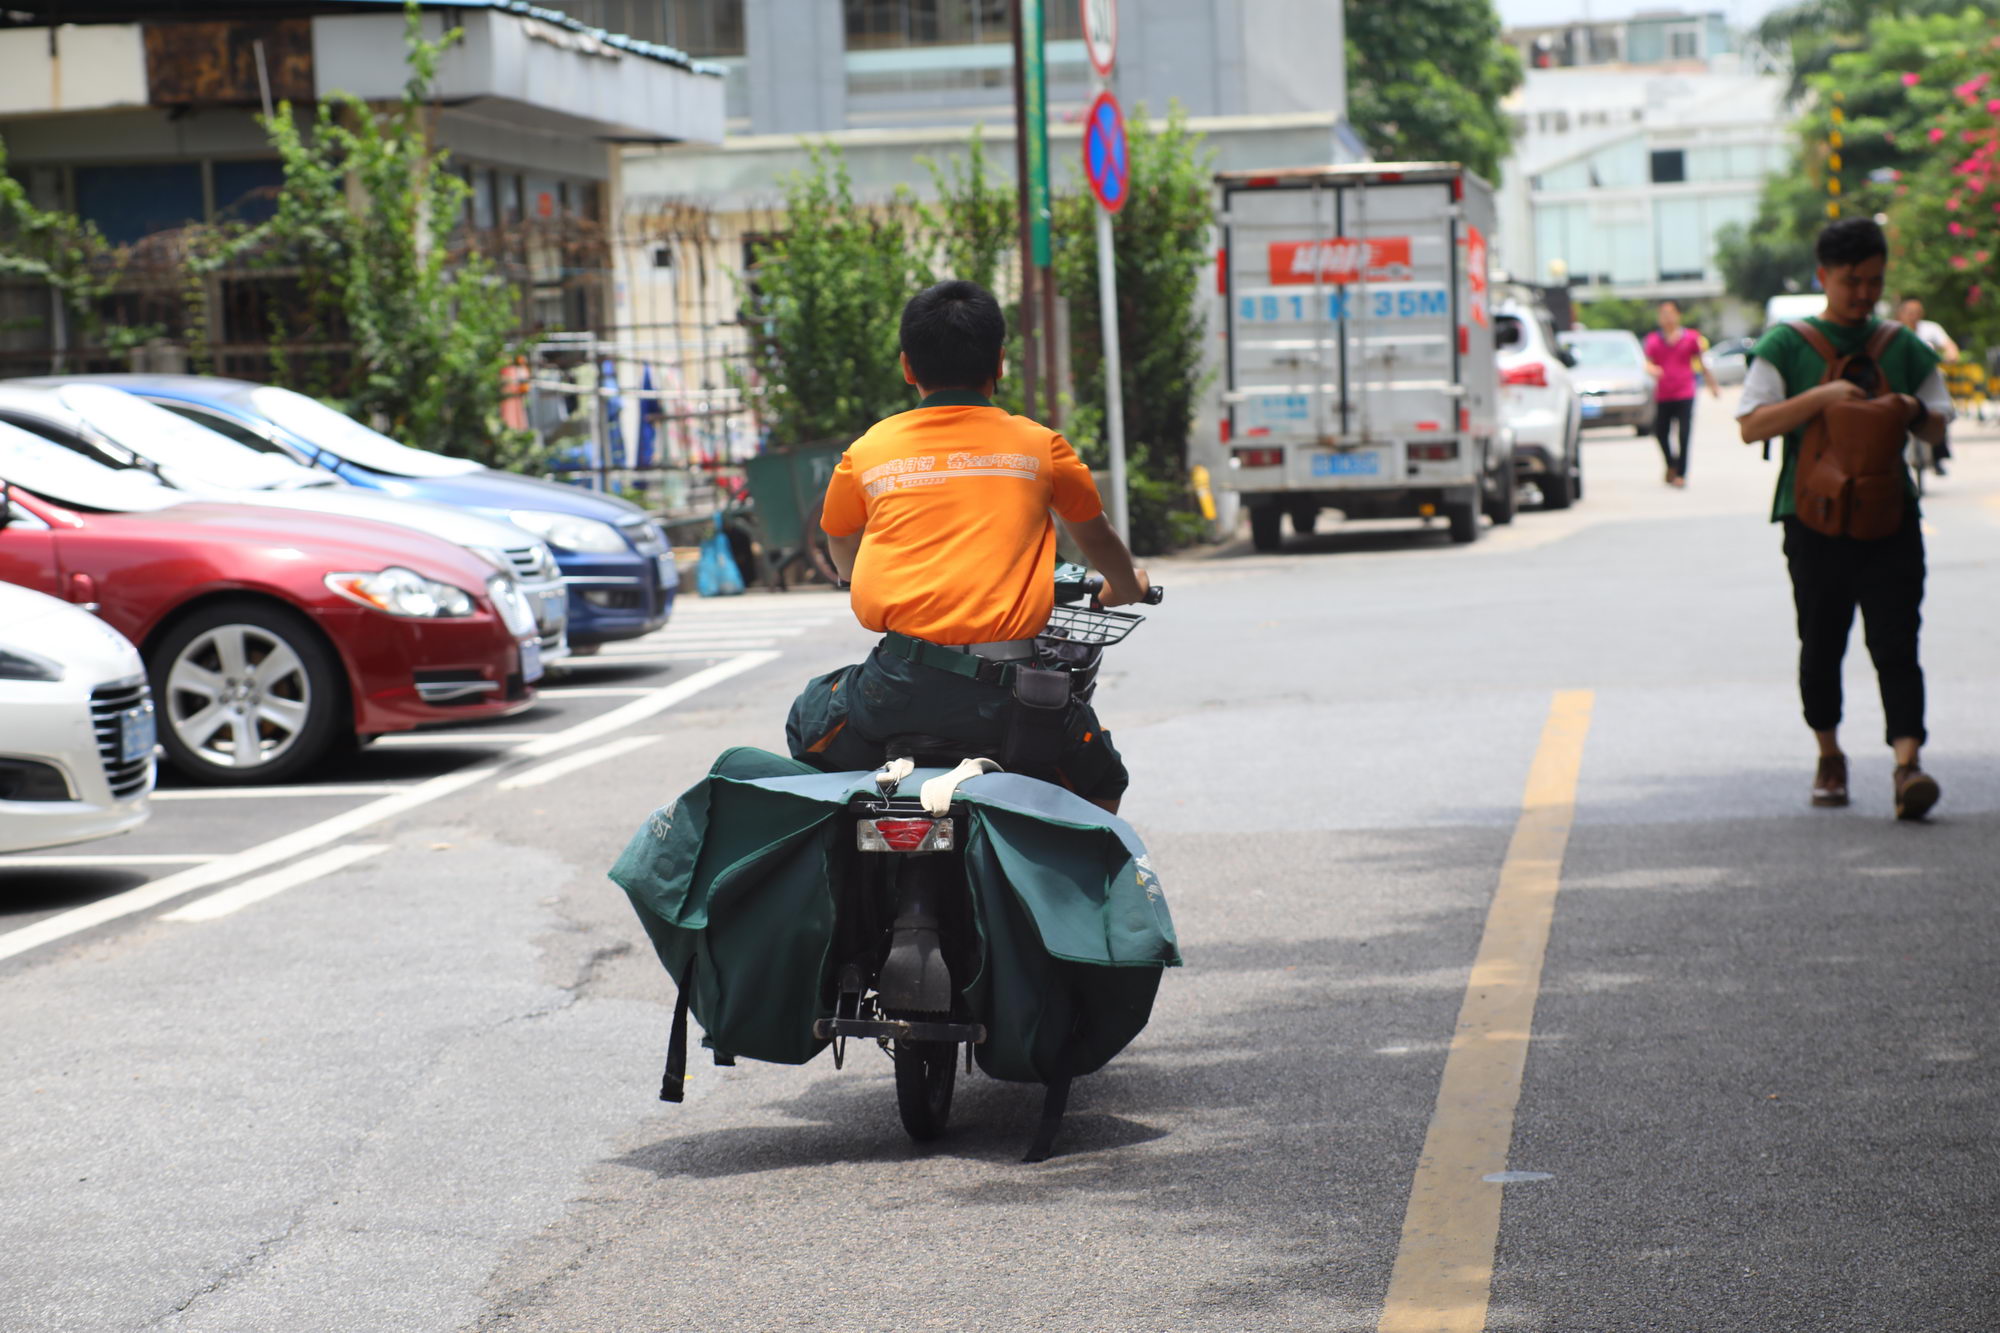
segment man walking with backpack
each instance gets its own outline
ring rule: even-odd
[[[1932,351],[1900,323],[1875,319],[1887,263],[1886,237],[1873,220],[1849,219],[1828,224],[1816,241],[1817,273],[1828,302],[1822,315],[1765,330],[1754,349],[1736,414],[1745,443],[1784,436],[1784,454],[1771,518],[1784,524],[1784,550],[1793,587],[1800,646],[1799,681],[1806,723],[1815,733],[1820,753],[1810,800],[1818,807],[1848,804],[1847,766],[1836,736],[1842,713],[1841,666],[1857,606],[1863,616],[1866,642],[1877,673],[1890,745],[1894,751],[1893,804],[1898,819],[1921,820],[1939,799],[1940,785],[1920,768],[1925,699],[1917,648],[1926,561],[1914,482],[1901,458],[1904,431],[1937,444],[1954,412]]]

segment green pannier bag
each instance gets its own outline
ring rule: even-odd
[[[854,793],[873,790],[871,773],[823,773],[802,763],[750,747],[722,753],[705,779],[647,819],[612,869],[720,1063],[738,1056],[785,1064],[805,1064],[829,1043],[813,1036],[815,1021],[834,1015],[835,840],[853,836],[844,812]],[[1144,1028],[1164,969],[1181,961],[1167,905],[1142,844],[1124,821],[1058,787],[1009,773],[966,780],[956,798],[967,817],[963,862],[980,943],[980,970],[963,992],[989,1037],[974,1049],[981,1069],[998,1079],[1045,1083],[1098,1070]],[[941,769],[920,769],[901,786],[910,795]]]

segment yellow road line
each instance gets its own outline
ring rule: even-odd
[[[1486,1327],[1503,1187],[1484,1178],[1505,1170],[1564,856],[1574,815],[1579,770],[1594,701],[1591,690],[1556,693],[1528,778],[1520,818],[1503,863],[1443,1073],[1437,1103],[1417,1167],[1379,1333],[1478,1333]]]

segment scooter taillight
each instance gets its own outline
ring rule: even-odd
[[[857,820],[857,848],[865,852],[914,852],[947,851],[954,849],[951,820],[903,817],[886,817]]]

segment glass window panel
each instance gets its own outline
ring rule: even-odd
[[[173,229],[205,217],[200,167],[195,163],[158,163],[120,166],[79,166],[74,173],[77,214],[98,226],[110,242],[121,244],[130,243],[157,232]]]
[[[1593,155],[1591,162],[1596,185],[1602,188],[1621,188],[1642,185],[1647,181],[1647,157],[1643,142],[1635,138],[1622,143],[1610,146]]]
[[[261,223],[275,214],[278,194],[283,186],[283,168],[276,159],[244,161],[215,161],[213,167],[214,201],[218,217],[254,224]]]
[[[1651,153],[1651,178],[1654,183],[1675,183],[1687,180],[1686,155],[1683,150],[1662,150]]]
[[[1707,265],[1710,236],[1704,227],[1702,201],[1697,198],[1658,199],[1654,205],[1654,230],[1657,248],[1658,277],[1664,281],[1697,279],[1703,276]]]

